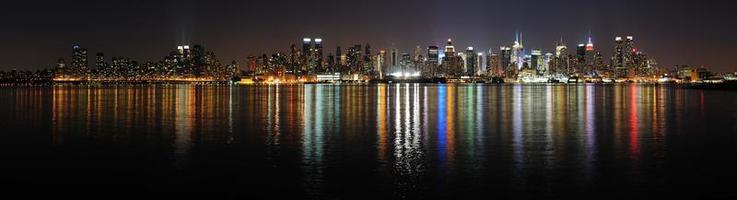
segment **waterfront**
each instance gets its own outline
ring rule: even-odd
[[[153,194],[165,196],[245,197],[266,196],[277,198],[291,196],[325,199],[365,198],[457,198],[478,196],[510,198],[561,198],[569,196],[599,198],[634,198],[648,196],[712,197],[734,197],[737,162],[737,92],[680,89],[667,86],[627,85],[504,85],[378,84],[374,85],[281,85],[240,87],[177,85],[85,87],[81,86],[26,87],[0,87],[0,114],[2,174],[12,185],[11,189],[37,189],[57,192],[76,193]]]

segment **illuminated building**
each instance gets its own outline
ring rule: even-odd
[[[316,66],[314,62],[315,58],[314,55],[313,40],[310,38],[303,38],[302,53],[302,65],[300,71],[303,71],[299,74],[311,74]]]
[[[501,47],[500,48],[500,67],[501,67],[504,74],[504,77],[512,77],[516,70],[513,65],[512,60],[512,52],[510,47],[507,47],[503,46]]]
[[[316,71],[312,73],[319,73],[327,71],[324,67],[323,64],[324,60],[323,53],[323,39],[321,38],[318,38],[314,39],[313,58],[312,62],[314,62],[310,65],[314,66],[313,71]]]
[[[389,61],[389,65],[390,69],[392,72],[396,72],[401,71],[399,64],[399,59],[398,50],[396,49],[392,49],[390,50]]]
[[[596,53],[594,50],[594,45],[592,39],[589,35],[587,43],[585,46],[584,65],[583,73],[588,74],[594,74],[594,71],[597,70],[596,63],[595,64],[596,57]]]
[[[542,66],[542,51],[539,49],[532,49],[531,52],[530,63],[529,67],[531,68],[529,69],[534,69],[540,71],[540,70]]]
[[[378,79],[384,79],[385,69],[385,58],[386,54],[385,50],[380,50],[379,54],[376,55],[376,59],[374,59],[374,64]]]
[[[372,73],[373,69],[372,68],[372,63],[373,65],[372,58],[371,48],[370,44],[367,43],[365,47],[364,48],[363,61],[362,66],[363,64],[362,70],[360,70],[363,75],[367,75]]]
[[[540,69],[538,69],[539,73],[545,75],[549,75],[550,73],[549,71],[551,67],[551,63],[553,60],[555,58],[553,53],[546,53],[543,58],[543,62]]]
[[[87,49],[83,48],[82,49],[79,45],[75,45],[74,47],[73,45],[73,54],[71,66],[71,70],[70,71],[76,76],[83,76],[87,73],[88,65],[88,54]]]
[[[494,77],[498,77],[502,76],[503,72],[500,61],[501,61],[499,54],[493,53],[492,53],[490,49],[489,56],[489,57],[487,61],[489,64],[488,63],[488,68],[489,72],[488,73],[489,75]]]
[[[440,64],[439,63],[439,48],[436,46],[430,46],[429,45],[427,54],[428,53],[427,57],[429,64],[434,65]]]
[[[98,70],[106,70],[107,66],[107,63],[105,61],[104,54],[102,53],[97,53],[96,56],[96,61],[95,68]]]
[[[634,48],[634,42],[632,36],[625,37],[627,38],[617,37],[615,39],[616,44],[613,57],[611,59],[611,65],[617,78],[627,78],[632,76],[634,74],[631,72],[634,65],[634,58],[636,51]]]
[[[478,57],[473,47],[468,47],[464,55],[465,55],[465,59],[464,71],[466,76],[473,76],[476,74],[478,62]]]

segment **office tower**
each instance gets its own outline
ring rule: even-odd
[[[505,75],[505,77],[509,77],[514,73],[516,69],[515,70],[516,65],[513,65],[512,60],[512,49],[509,47],[502,46],[501,48],[500,46],[500,66],[502,70]]]
[[[290,47],[290,54],[289,67],[287,70],[287,74],[292,74],[299,75],[301,71],[300,72],[300,67],[302,64],[302,53],[294,43]]]
[[[567,55],[567,47],[563,41],[562,38],[560,41],[556,42],[556,48],[555,57],[557,58],[561,58]]]
[[[373,62],[372,61],[372,56],[370,43],[369,45],[368,42],[364,48],[363,61],[362,66],[363,64],[363,68],[361,71],[366,75],[371,74],[372,70],[373,72],[372,66]]]
[[[327,58],[326,72],[328,73],[332,73],[335,72],[336,60],[335,56],[331,53],[330,52]]]
[[[588,40],[585,49],[584,65],[585,67],[583,73],[588,74],[593,74],[596,69],[595,64],[595,59],[596,53],[594,50],[594,45],[591,37],[589,35]]]
[[[408,53],[403,53],[401,56],[400,62],[400,66],[401,70],[400,71],[405,73],[410,72],[414,72],[414,66],[412,66],[412,58],[410,54]]]
[[[105,57],[103,53],[97,53],[96,56],[96,62],[95,66],[97,70],[106,70],[107,64],[104,57]]]
[[[586,59],[585,61],[586,55],[586,45],[584,44],[578,44],[576,51],[575,67],[574,72],[575,73],[585,73]]]
[[[439,64],[439,48],[436,46],[429,46],[428,49],[428,56],[427,54],[429,64],[432,66]]]
[[[389,67],[392,72],[397,72],[402,70],[398,69],[400,68],[399,63],[399,54],[397,49],[392,49],[390,50],[389,61]]]
[[[455,55],[455,48],[452,43],[452,39],[449,38],[447,41],[447,46],[446,44],[444,53],[445,57],[454,57]]]
[[[553,60],[555,57],[556,56],[552,53],[545,53],[542,60],[543,61],[542,66],[536,71],[542,75],[550,75],[550,63],[554,61]]]
[[[636,49],[635,51],[634,46],[633,36],[629,36],[625,38],[619,37],[615,37],[615,44],[616,42],[614,54],[611,60],[611,65],[614,71],[616,77],[621,78],[627,78],[631,76],[630,69],[634,67],[634,58],[636,54]]]
[[[247,59],[247,70],[246,68],[247,74],[249,74],[256,73],[258,68],[258,64],[257,57],[255,56],[248,56]]]
[[[362,64],[363,62],[361,54],[362,50],[363,50],[361,45],[354,45],[354,46],[348,49],[347,57],[348,69],[350,74],[357,74],[361,73],[362,69]]]
[[[345,73],[346,57],[343,53],[342,50],[341,46],[338,46],[337,45],[335,54],[336,58],[334,69],[336,72]]]
[[[531,52],[529,68],[532,69],[538,70],[541,68],[542,62],[542,53],[540,49],[532,49]]]
[[[191,69],[192,75],[197,76],[195,77],[200,77],[204,76],[206,71],[205,70],[205,48],[201,45],[194,45],[191,50]]]
[[[439,71],[442,76],[447,77],[461,76],[465,74],[464,69],[464,59],[465,55],[461,52],[456,52],[451,39],[448,39],[447,46],[446,44],[442,66]]]
[[[494,77],[500,77],[502,73],[499,54],[495,53],[490,49],[488,55],[487,61],[488,65],[487,64],[488,75]]]
[[[85,75],[88,67],[88,54],[87,49],[83,48],[82,49],[79,45],[75,45],[74,47],[73,45],[73,54],[70,73],[73,73],[74,75],[78,75],[80,76]]]
[[[420,46],[416,46],[412,60],[412,61],[417,62],[421,62],[423,58],[422,55],[421,47]]]
[[[377,54],[375,61],[374,59],[375,65],[375,70],[378,76],[376,76],[380,79],[384,79],[385,69],[385,60],[386,54],[385,50],[380,50],[379,54]]]
[[[425,64],[425,71],[424,75],[428,76],[429,77],[437,77],[437,74],[438,66],[440,63],[440,56],[439,47],[435,46],[429,46],[427,50],[427,61]]]
[[[473,76],[477,70],[476,67],[478,63],[477,54],[474,49],[473,47],[468,47],[464,55],[465,55],[464,75],[469,76]]]
[[[303,38],[302,53],[302,66],[300,67],[300,71],[301,71],[300,75],[307,74],[312,74],[315,67],[314,62],[313,63],[314,57],[313,40],[310,38]]]
[[[476,56],[476,63],[474,71],[474,74],[478,76],[482,75],[485,73],[484,68],[485,68],[484,61],[484,54],[480,52],[478,52]]]
[[[316,73],[321,73],[327,71],[325,67],[324,66],[323,45],[323,39],[321,38],[315,38],[314,41],[314,55],[313,62],[315,62],[311,65],[315,66],[315,69]]]

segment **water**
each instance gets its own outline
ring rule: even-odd
[[[11,184],[0,190],[61,196],[94,197],[146,196],[223,198],[254,197],[313,199],[380,199],[467,198],[478,196],[493,198],[560,198],[575,197],[600,198],[685,197],[736,197],[737,157],[737,91],[686,90],[666,87],[630,85],[608,86],[434,85],[401,84],[395,85],[342,86],[322,85],[239,87],[210,86],[30,87],[0,87],[0,165],[2,182]]]

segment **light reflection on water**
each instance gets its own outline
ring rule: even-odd
[[[54,155],[61,160],[83,154],[89,157],[131,157],[147,155],[154,159],[133,161],[136,166],[145,166],[155,161],[162,171],[174,171],[180,175],[167,178],[179,180],[181,176],[204,180],[212,174],[224,173],[234,175],[228,185],[261,182],[250,187],[266,190],[287,190],[294,194],[320,198],[341,197],[345,191],[364,193],[371,197],[400,197],[404,198],[483,194],[527,197],[531,195],[554,196],[602,191],[619,187],[630,192],[656,192],[685,186],[691,181],[714,181],[708,173],[709,167],[696,167],[701,175],[682,174],[684,165],[698,159],[709,160],[709,156],[697,158],[691,150],[733,152],[731,148],[722,149],[705,144],[718,141],[723,145],[737,143],[731,133],[737,132],[736,95],[730,92],[684,90],[665,87],[632,85],[610,86],[585,85],[567,86],[526,86],[393,84],[386,85],[348,86],[324,85],[243,87],[195,86],[82,87],[59,86],[55,87],[3,88],[0,92],[6,100],[1,104],[9,110],[0,114],[5,121],[12,120],[17,123],[1,125],[7,138],[28,139],[31,144],[62,152]],[[722,172],[722,176],[735,177],[734,172]]]

